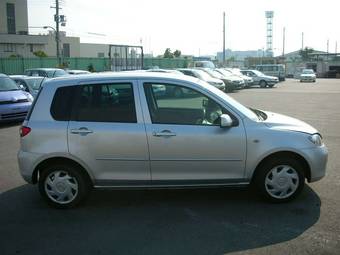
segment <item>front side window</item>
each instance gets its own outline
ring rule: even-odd
[[[168,84],[152,84],[148,83],[144,84],[144,88],[151,118],[152,123],[159,124],[197,125],[220,125],[220,116],[226,112],[221,106],[211,99],[197,91],[190,88]]]
[[[137,122],[132,84],[124,83],[122,84],[111,84],[89,85],[83,85],[79,87],[75,112],[74,117],[76,121],[101,122],[110,122],[133,123]]]

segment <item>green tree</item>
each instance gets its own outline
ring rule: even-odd
[[[163,56],[163,58],[173,58],[174,56],[174,54],[172,53],[170,48],[167,48],[164,53]]]
[[[309,55],[314,52],[314,49],[312,48],[305,47],[307,48],[300,50],[299,55],[301,56],[302,60],[307,61],[309,60],[311,56]]]
[[[176,49],[173,54],[175,58],[176,57],[177,58],[181,56],[181,51],[177,49]]]
[[[38,51],[33,52],[34,55],[40,58],[44,57],[48,57],[48,55],[43,51],[40,50]]]

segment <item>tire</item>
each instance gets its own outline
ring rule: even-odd
[[[63,209],[70,208],[74,207],[78,205],[87,198],[91,190],[91,184],[86,175],[82,173],[79,169],[69,165],[65,164],[55,164],[57,165],[52,165],[42,170],[40,176],[38,185],[40,194],[46,201],[50,206]],[[60,181],[56,182],[56,178],[60,179]]]
[[[304,186],[305,181],[305,177],[303,165],[299,161],[294,158],[273,158],[263,164],[258,170],[254,179],[254,185],[256,189],[263,198],[271,202],[277,203],[286,202],[293,200],[296,196],[300,194]]]
[[[261,80],[259,84],[261,88],[265,88],[267,86],[267,82],[263,80]]]

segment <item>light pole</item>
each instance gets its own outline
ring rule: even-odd
[[[60,68],[61,62],[60,56],[59,45],[59,35],[56,30],[56,29],[50,26],[45,26],[42,28],[46,29],[49,28],[53,30],[54,30],[55,34],[56,48],[56,55],[58,60],[58,64]]]

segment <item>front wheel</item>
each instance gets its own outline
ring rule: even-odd
[[[304,186],[305,180],[304,170],[302,164],[297,160],[293,158],[276,158],[267,162],[260,168],[255,177],[255,184],[257,189],[264,198],[270,201],[275,202],[286,202],[291,200],[295,198],[302,190]]]
[[[261,80],[259,84],[261,88],[265,88],[267,86],[267,82],[263,80]]]
[[[69,208],[74,207],[84,200],[88,195],[91,189],[91,186],[85,175],[75,167],[61,164],[62,165],[54,165],[48,167],[42,171],[39,180],[39,190],[41,195],[47,202],[50,205],[57,208]]]

